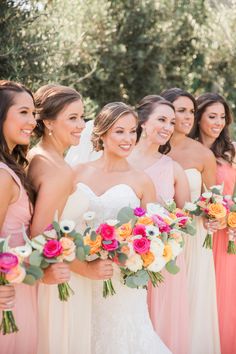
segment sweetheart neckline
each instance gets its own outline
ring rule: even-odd
[[[133,188],[128,184],[124,183],[120,183],[112,186],[110,187],[104,192],[99,195],[94,192],[92,188],[89,187],[86,183],[80,182],[76,184],[78,185],[76,186],[81,185],[85,186],[93,195],[94,195],[98,198],[100,198],[107,194],[109,191],[115,188],[122,186],[128,187],[132,192],[136,198],[140,201],[140,199],[137,195]]]

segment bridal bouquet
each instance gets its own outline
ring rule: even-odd
[[[32,248],[27,244],[23,246],[12,248],[8,245],[9,237],[6,239],[0,239],[0,285],[3,286],[12,283],[14,284],[25,283],[29,285],[34,285],[36,281],[41,278],[43,274],[40,268],[33,266],[29,265],[26,260],[32,252]],[[3,335],[19,331],[15,321],[13,313],[11,310],[3,310],[2,319],[0,326],[0,331]]]
[[[227,253],[232,254],[236,254],[236,248],[235,244],[236,234],[236,199],[235,197],[227,196],[228,206],[229,209],[227,217],[228,234],[228,242]]]
[[[71,220],[63,220],[59,222],[55,221],[46,228],[43,233],[35,237],[30,241],[25,234],[24,236],[27,242],[33,249],[29,259],[31,265],[37,266],[43,269],[45,269],[54,263],[63,262],[72,262],[76,257],[82,261],[87,249],[89,248],[84,247],[83,238],[75,229],[75,223]],[[69,284],[66,282],[58,285],[59,297],[60,301],[66,301],[69,299],[70,295],[74,293]]]
[[[217,186],[213,186],[208,190],[201,194],[201,196],[193,203],[186,203],[184,209],[188,211],[191,215],[202,216],[210,220],[219,220],[226,217],[228,209],[226,200],[222,194],[222,186],[221,185]],[[212,249],[213,239],[212,241],[213,236],[213,232],[208,228],[206,237],[202,246],[206,248]]]
[[[119,237],[125,242],[128,249],[128,258],[123,266],[121,266],[121,272],[124,284],[132,288],[146,288],[149,281],[149,279],[154,287],[164,280],[160,271],[165,267],[170,273],[175,274],[180,270],[176,265],[176,257],[182,252],[184,243],[182,233],[190,227],[192,235],[195,231],[190,218],[186,213],[176,207],[173,201],[168,206],[172,206],[171,212],[157,204],[148,203],[146,211],[142,208],[130,209],[132,208],[123,208],[118,215],[118,219],[122,224],[118,229]]]

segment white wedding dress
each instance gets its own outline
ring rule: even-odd
[[[92,354],[169,354],[170,352],[154,331],[151,322],[148,311],[147,302],[147,292],[143,289],[132,289],[125,286],[120,282],[120,273],[118,267],[114,266],[114,274],[112,280],[116,294],[105,299],[102,294],[103,281],[92,281],[92,325],[91,350]],[[81,190],[85,192],[90,202],[89,209],[95,211],[96,215],[94,220],[95,226],[109,219],[115,219],[119,210],[126,205],[134,208],[140,205],[140,201],[132,188],[126,184],[119,184],[109,188],[106,192],[99,196],[94,193],[85,183],[79,183],[78,185]]]
[[[74,292],[66,303],[59,300],[57,285],[48,285],[40,284],[38,293],[39,311],[39,337],[38,354],[91,354],[91,280],[75,273],[71,272],[71,277],[69,284]],[[74,193],[68,199],[61,219],[70,219],[76,222],[78,230],[82,228],[81,222],[83,213],[88,210],[89,201],[85,193],[77,187]]]
[[[206,234],[206,230],[203,225],[201,217],[196,217],[196,227],[197,231],[195,236],[187,236],[184,250],[187,270],[188,290],[190,302],[189,306],[190,314],[190,350],[189,354],[220,354],[220,346],[217,309],[216,294],[216,285],[213,252],[210,250],[202,247]],[[200,196],[202,183],[201,174],[196,168],[186,169],[185,172],[189,181],[192,202]]]

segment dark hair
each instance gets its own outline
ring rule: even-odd
[[[167,89],[161,92],[160,96],[161,96],[168,101],[172,103],[180,97],[185,97],[189,98],[192,102],[194,106],[194,108],[195,112],[197,108],[197,104],[195,99],[193,95],[188,92],[176,87],[174,88]]]
[[[93,147],[95,151],[99,151],[104,149],[103,144],[103,142],[101,138],[115,123],[115,122],[123,116],[127,114],[132,114],[137,121],[138,119],[137,115],[134,109],[130,106],[122,102],[113,102],[104,106],[96,118],[95,118],[91,141],[92,141]]]
[[[78,100],[82,100],[81,96],[75,89],[65,86],[54,84],[50,84],[42,86],[38,89],[34,96],[35,100],[37,125],[34,131],[37,138],[39,138],[43,136],[45,132],[45,126],[43,120],[56,120],[59,112],[64,109],[65,106],[73,102]]]
[[[225,111],[225,115],[226,124],[219,136],[214,142],[210,148],[214,154],[216,158],[221,158],[232,164],[235,154],[235,149],[233,144],[230,138],[229,130],[229,126],[233,121],[231,113],[229,106],[223,97],[216,93],[205,93],[198,97],[196,101],[197,101],[197,110],[195,116],[195,122],[189,136],[194,139],[201,141],[201,134],[199,124],[203,114],[208,106],[210,106],[216,103],[221,103],[224,107]]]
[[[25,168],[28,164],[26,156],[28,150],[28,146],[18,144],[14,148],[11,153],[7,144],[6,139],[3,133],[3,126],[7,116],[10,107],[14,105],[14,100],[16,95],[22,93],[26,93],[30,95],[34,102],[33,96],[30,90],[23,85],[12,81],[4,80],[0,80],[0,161],[6,164],[9,168],[13,170],[19,178],[23,186],[27,193],[29,198],[32,203],[34,202],[34,192],[28,179],[25,173]]]
[[[146,122],[148,121],[149,117],[155,108],[159,105],[166,105],[173,109],[175,113],[175,109],[173,105],[162,97],[158,95],[148,95],[143,98],[138,104],[136,108],[138,115],[138,120],[137,137],[137,141],[139,141],[143,128],[142,130],[142,125]],[[168,141],[165,145],[161,145],[158,150],[159,152],[163,154],[167,154],[171,149],[170,142]]]

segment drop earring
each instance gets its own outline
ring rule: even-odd
[[[47,135],[52,136],[52,132],[53,131],[49,130],[49,134]]]
[[[147,134],[145,129],[143,128],[141,136],[144,138],[147,138]]]

